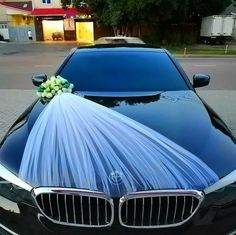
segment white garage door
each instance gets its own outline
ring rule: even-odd
[[[0,24],[0,33],[3,37],[5,40],[9,40],[9,33],[7,24]]]

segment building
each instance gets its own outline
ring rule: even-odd
[[[33,9],[31,13],[35,20],[36,38],[39,41],[62,40],[76,40],[81,43],[88,43],[93,42],[94,38],[94,23],[90,15],[88,15],[83,12],[78,11],[74,8],[62,9],[61,5],[60,0],[33,0]]]
[[[35,38],[34,23],[34,19],[31,15],[32,9],[32,5],[31,1],[3,1],[5,2],[0,2],[0,33],[4,38],[5,40],[16,41],[29,41],[28,32],[31,31],[32,36],[34,40]]]
[[[7,40],[11,39],[9,38],[8,23],[8,18],[6,12],[6,10],[4,6],[0,5],[0,35],[4,37],[3,38],[6,40]]]
[[[34,0],[30,1],[14,0],[0,0],[0,34],[3,35],[5,40],[16,41],[29,41],[29,30],[33,41],[54,41],[63,40],[67,41],[70,40],[77,41],[80,43],[91,43],[97,38],[105,35],[106,36],[113,35],[110,27],[100,27],[96,26],[91,16],[84,11],[79,11],[74,8],[69,8],[66,10],[62,8],[60,0]]]

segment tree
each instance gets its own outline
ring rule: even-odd
[[[153,24],[158,21],[164,22],[166,19],[170,19],[172,11],[176,9],[177,6],[176,1],[170,0],[113,0],[61,0],[61,4],[64,9],[66,9],[71,5],[75,7],[79,10],[83,10],[88,9],[92,12],[96,22],[102,25],[111,26],[115,29],[119,28],[121,32],[126,33],[128,29],[134,26],[139,26],[149,24]]]
[[[218,14],[232,2],[236,3],[236,0],[61,0],[62,6],[63,8],[67,8],[68,6],[72,5],[81,11],[82,10],[91,14],[98,24],[108,26],[112,26],[115,34],[129,34],[132,30],[133,27],[137,27],[146,26],[161,29],[160,32],[166,31],[169,25],[178,25],[195,24],[199,27],[202,17],[214,14]]]
[[[178,6],[173,18],[171,19],[174,20],[175,18],[175,22],[182,23],[195,23],[199,24],[202,18],[202,17],[207,16],[220,14],[226,7],[230,5],[231,1],[232,0],[177,0],[178,2]]]
[[[95,17],[98,22],[104,25],[117,26],[125,24],[134,24],[139,23],[143,24],[147,22],[165,22],[169,20],[180,22],[184,22],[190,20],[194,15],[201,17],[214,14],[218,14],[226,7],[231,3],[235,4],[236,0],[61,0],[62,7],[65,8],[72,5],[78,9],[89,9],[93,12]]]

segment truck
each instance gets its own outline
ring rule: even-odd
[[[200,35],[201,39],[204,43],[210,44],[214,44],[218,43],[221,44],[225,44],[226,42],[227,41],[232,39],[233,35],[234,20],[235,16],[229,15],[214,15],[206,17],[202,19]]]

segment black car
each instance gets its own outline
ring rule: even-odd
[[[164,49],[154,48],[147,45],[125,45],[101,45],[74,49],[55,72],[55,76],[64,78],[74,84],[74,93],[78,94],[96,106],[98,103],[102,111],[119,115],[155,134],[163,136],[187,153],[186,162],[191,154],[202,164],[213,172],[215,177],[212,181],[206,177],[209,186],[195,185],[191,188],[177,187],[155,187],[149,184],[143,185],[136,170],[141,168],[147,176],[153,177],[154,181],[158,178],[159,166],[152,162],[149,170],[145,168],[145,159],[140,163],[137,157],[137,164],[130,164],[130,160],[122,156],[126,161],[125,167],[132,177],[137,190],[126,192],[122,189],[126,172],[112,171],[103,177],[98,168],[94,167],[93,172],[98,181],[97,188],[89,187],[85,181],[80,183],[81,187],[77,187],[76,179],[69,187],[52,183],[45,185],[35,185],[21,178],[19,171],[26,163],[23,158],[27,143],[31,140],[31,133],[42,114],[57,96],[49,102],[38,98],[17,120],[10,129],[2,141],[0,147],[0,233],[5,234],[141,234],[234,234],[236,227],[236,140],[221,118],[196,94],[195,88],[207,85],[210,79],[208,75],[198,74],[194,75],[192,84],[181,67],[173,56]],[[33,77],[33,82],[37,87],[47,80],[47,76],[42,74]],[[186,173],[183,178],[201,178],[196,167],[192,175]],[[48,174],[47,169],[43,173],[36,165],[35,175],[40,178]],[[70,174],[59,174],[62,181],[73,182]],[[116,138],[118,140],[124,138],[129,142],[131,138],[128,132]],[[103,147],[106,137],[104,133],[104,141],[97,137],[90,136]],[[113,137],[121,131],[118,126],[108,134]],[[109,183],[110,195],[103,189],[105,180]],[[117,146],[110,139],[106,140],[118,152]],[[171,152],[173,148],[166,143],[165,148]],[[173,177],[174,172],[168,171],[167,178]],[[54,139],[52,144],[59,145],[59,139]],[[177,164],[173,159],[169,159],[172,165]],[[148,158],[148,148],[143,155]],[[75,169],[80,166],[83,171],[83,166],[75,165]],[[85,122],[90,126],[89,118]],[[72,126],[79,126],[76,121]],[[66,126],[59,127],[66,131]],[[140,141],[136,146],[143,146]],[[137,156],[132,156],[134,163]],[[57,161],[53,164],[57,169]],[[73,146],[78,149],[82,146]],[[95,166],[96,162],[90,163]],[[178,182],[178,177],[174,176]]]

